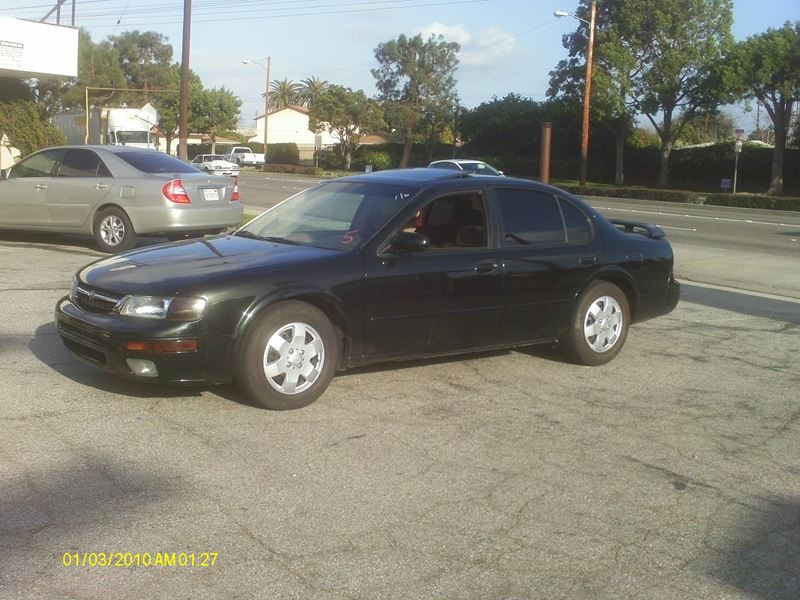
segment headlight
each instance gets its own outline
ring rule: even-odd
[[[175,298],[143,296],[128,296],[123,302],[119,310],[120,315],[157,319],[170,319],[182,321],[193,321],[202,318],[207,305],[206,299],[200,298],[191,298],[181,297]]]

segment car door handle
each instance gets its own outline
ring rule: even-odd
[[[579,263],[582,265],[590,265],[594,264],[598,262],[598,258],[599,257],[591,255],[593,256],[583,256],[579,258]]]
[[[102,183],[98,183],[95,185],[95,189],[99,190],[103,190],[108,188],[108,185]]]
[[[35,187],[35,189],[40,190],[45,190],[49,187],[45,184],[36,184]]]
[[[475,271],[480,274],[488,274],[493,273],[499,270],[500,266],[499,262],[492,260],[481,262],[474,267]]]

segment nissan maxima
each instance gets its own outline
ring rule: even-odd
[[[473,175],[437,169],[410,169],[367,174],[325,182],[291,197],[230,234],[139,249],[91,263],[77,272],[69,295],[58,302],[55,312],[58,333],[66,346],[78,359],[115,374],[144,381],[187,384],[235,382],[244,395],[270,409],[292,409],[310,404],[324,392],[336,371],[372,363],[557,342],[574,363],[599,366],[615,358],[623,347],[631,324],[670,312],[678,302],[680,288],[673,275],[673,252],[659,227],[631,221],[609,221],[579,199],[556,188],[521,179]]]

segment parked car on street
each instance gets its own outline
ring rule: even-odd
[[[286,200],[228,235],[143,248],[90,264],[76,274],[70,294],[56,304],[57,331],[67,348],[87,363],[128,378],[170,383],[219,383],[234,380],[246,396],[272,410],[303,407],[322,395],[337,370],[378,362],[557,342],[576,363],[599,366],[612,360],[624,346],[630,324],[670,312],[679,300],[679,284],[674,280],[672,248],[659,227],[630,221],[609,221],[581,200],[557,188],[521,179],[482,176],[437,169],[407,169],[360,175],[321,183]]]
[[[430,168],[437,168],[462,171],[475,174],[483,175],[502,176],[503,172],[482,161],[470,159],[446,159],[431,162],[428,166]]]
[[[223,155],[223,158],[240,166],[246,166],[261,167],[264,165],[266,158],[264,153],[253,153],[249,147],[233,147],[230,152]]]
[[[211,176],[171,156],[152,150],[121,146],[64,146],[41,150],[25,158],[0,177],[0,229],[29,230],[93,235],[100,249],[106,252],[117,252],[133,248],[139,236],[157,235],[178,237],[217,233],[241,222],[243,212],[236,181],[226,177]]]
[[[199,154],[190,162],[197,168],[210,174],[234,176],[238,176],[240,172],[240,168],[238,164],[225,160],[223,156],[218,154]]]

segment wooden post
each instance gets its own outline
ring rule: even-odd
[[[545,184],[549,183],[550,158],[551,150],[551,142],[552,122],[541,122],[541,129],[540,156],[540,164],[539,169],[540,177],[540,181]]]

